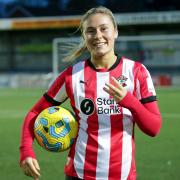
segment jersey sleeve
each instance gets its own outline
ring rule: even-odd
[[[40,112],[48,107],[56,105],[60,105],[61,103],[67,99],[67,95],[65,87],[66,70],[61,73],[60,74],[52,84],[47,92],[39,99],[26,116],[24,120],[21,132],[20,152],[20,164],[25,158],[30,157],[36,158],[33,148],[34,134],[33,130],[34,124],[34,122]]]
[[[21,131],[20,151],[20,164],[25,158],[29,157],[36,158],[33,148],[34,134],[34,123],[37,117],[40,112],[48,107],[52,106],[52,103],[51,103],[46,100],[44,96],[42,96],[35,104],[27,114],[24,120],[23,125]]]
[[[136,123],[141,130],[146,134],[153,137],[154,136],[156,136],[160,131],[161,126],[162,124],[162,120],[157,101],[147,103],[143,104],[133,95],[129,92],[126,95],[119,103],[121,106],[126,108],[130,110],[133,116]]]
[[[144,65],[140,64],[138,69],[136,83],[136,94],[137,98],[141,101],[141,103],[145,104],[146,103],[156,101],[156,94],[153,82],[150,74],[146,67]]]
[[[136,84],[136,97],[132,94],[129,91],[126,95],[119,103],[121,106],[126,108],[130,110],[133,116],[133,118],[136,123],[141,130],[146,134],[150,136],[156,136],[159,132],[162,124],[162,120],[158,105],[156,99],[156,94],[152,79],[149,72],[143,64],[137,63],[136,66],[137,67],[136,72],[137,72],[135,80]]]
[[[64,71],[59,74],[59,75],[52,84],[48,90],[44,95],[45,98],[54,105],[60,105],[62,103],[68,98],[65,86],[66,82],[67,70]]]

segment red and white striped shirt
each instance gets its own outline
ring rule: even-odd
[[[129,109],[124,107],[121,103],[117,104],[113,98],[103,90],[105,83],[110,82],[113,75],[128,91],[131,94],[143,103],[155,101],[155,96],[156,96],[153,84],[149,73],[145,67],[140,63],[121,57],[117,61],[109,70],[101,69],[95,69],[90,60],[82,61],[68,68],[60,74],[48,91],[46,95],[56,101],[62,102],[68,98],[70,98],[70,103],[76,114],[79,125],[79,130],[77,138],[70,151],[69,154],[71,161],[65,168],[65,172],[67,175],[74,176],[84,179],[91,180],[125,180],[127,179],[132,180],[136,179],[136,172],[134,152],[134,126],[135,122],[134,117]]]

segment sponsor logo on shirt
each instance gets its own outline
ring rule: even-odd
[[[116,102],[113,98],[108,98],[110,99],[104,98],[97,98],[96,102],[97,104],[97,113],[100,114],[108,114],[106,115],[110,114],[108,115],[113,114],[121,114],[121,108]]]
[[[114,99],[112,98],[100,98],[100,97],[96,99],[96,108],[97,114],[104,114],[108,115],[117,114],[121,114],[121,109],[122,107],[118,105]],[[95,106],[93,100],[86,98],[81,101],[80,108],[83,113],[87,115],[91,115],[94,111],[95,110]]]
[[[81,101],[80,107],[82,112],[87,115],[91,115],[94,111],[94,102],[90,99],[85,99]]]

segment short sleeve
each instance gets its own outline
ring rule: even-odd
[[[143,103],[151,102],[156,100],[156,94],[153,82],[150,74],[146,67],[144,65],[140,64],[138,69],[137,76],[136,85],[137,83],[136,87],[136,90],[137,98]]]
[[[48,99],[48,101],[57,102],[61,103],[65,101],[68,97],[67,96],[65,85],[66,87],[66,82],[67,70],[62,71],[52,84],[48,90],[45,94],[46,99]]]

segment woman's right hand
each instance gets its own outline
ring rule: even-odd
[[[25,175],[29,176],[34,178],[34,180],[38,180],[40,176],[40,168],[37,160],[31,157],[27,157],[26,159],[22,161],[20,167],[21,165],[21,168],[23,171]]]

